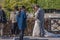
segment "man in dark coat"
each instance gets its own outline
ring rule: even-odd
[[[17,20],[18,26],[20,30],[20,39],[18,40],[23,40],[24,32],[24,31],[26,27],[26,15],[25,6],[22,6],[21,11],[20,10],[18,17],[17,15]]]

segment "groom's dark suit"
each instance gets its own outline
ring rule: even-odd
[[[41,35],[39,36],[44,36],[44,13],[43,9],[40,8],[40,10],[38,10],[38,17],[37,17],[40,21],[40,33]]]

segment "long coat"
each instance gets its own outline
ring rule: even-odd
[[[27,16],[26,18],[26,12],[25,11],[21,11],[19,14],[18,16],[17,14],[17,19],[18,27],[21,31],[22,30],[26,28],[26,20]]]

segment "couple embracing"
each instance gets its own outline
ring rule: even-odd
[[[44,37],[45,32],[44,31],[44,13],[43,9],[38,6],[40,5],[36,5],[32,8],[34,8],[35,14],[35,22],[33,30],[33,32],[32,36],[37,37]]]

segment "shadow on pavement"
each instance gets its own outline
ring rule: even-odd
[[[24,40],[31,40],[28,38],[24,38]],[[19,38],[15,38],[14,40],[19,40]]]

